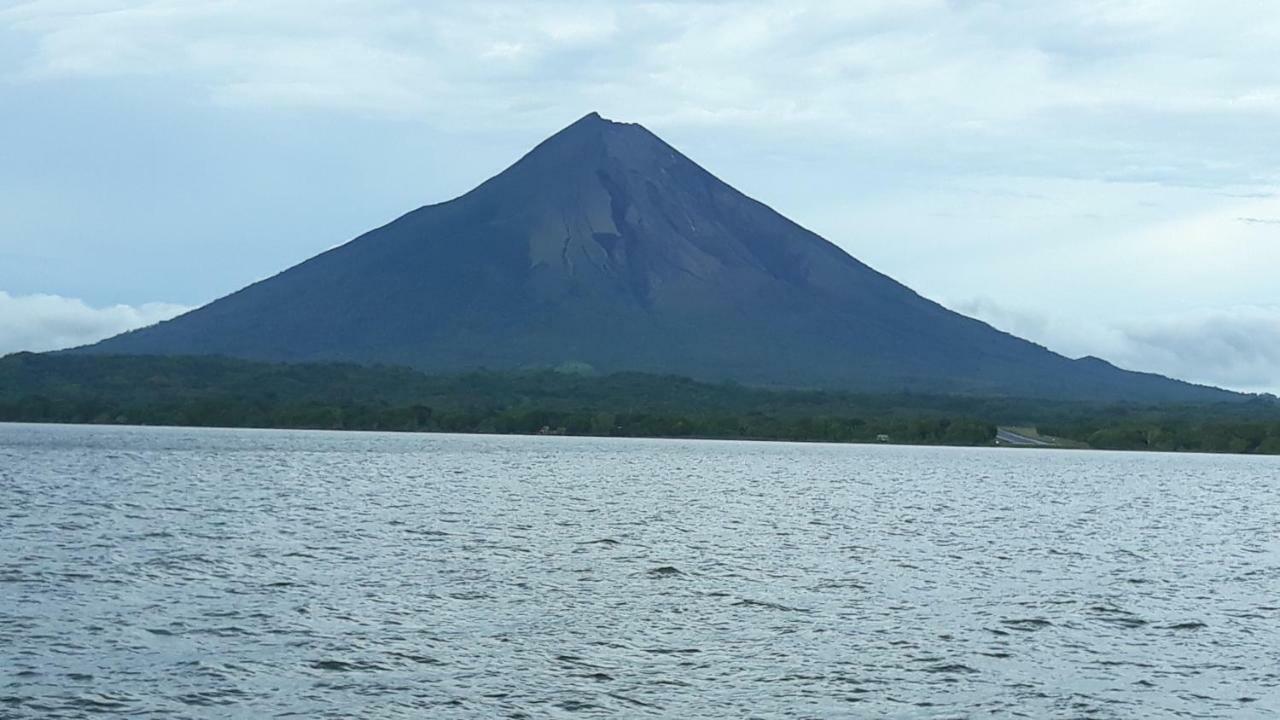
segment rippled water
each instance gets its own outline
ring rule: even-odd
[[[948,717],[1275,717],[1280,711],[1280,465],[1276,458],[755,443],[0,425],[0,718],[76,717],[110,713],[140,717]]]

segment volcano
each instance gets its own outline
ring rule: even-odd
[[[508,169],[455,200],[419,208],[354,240],[177,318],[117,336],[75,352],[105,354],[217,355],[285,362],[335,361],[404,365],[431,372],[569,367],[597,372],[639,371],[778,387],[837,388],[873,392],[934,392],[1089,400],[1204,401],[1237,397],[1225,391],[1117,368],[1097,358],[1069,359],[932,302],[723,182],[639,125],[614,122],[591,113],[544,141]]]

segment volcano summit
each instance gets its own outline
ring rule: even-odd
[[[1124,371],[1096,358],[1070,359],[933,303],[718,179],[639,125],[613,122],[591,113],[546,140],[509,168],[456,200],[420,208],[350,242],[175,319],[111,338],[75,352],[105,354],[219,355],[274,361],[341,361],[405,365],[433,372],[588,365],[599,373],[632,370],[774,386],[838,388],[876,392],[919,391],[1093,400],[1190,401],[1230,399],[1234,394],[1153,375]]]

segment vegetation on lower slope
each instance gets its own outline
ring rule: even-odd
[[[822,391],[771,390],[728,384],[708,384],[677,377],[627,373],[596,377],[550,371],[429,376],[406,368],[329,364],[306,365],[263,363],[212,357],[151,357],[19,354],[0,359],[0,421],[513,433],[554,433],[613,436],[747,438],[842,442],[890,442],[917,444],[986,445],[994,443],[997,425],[1036,426],[1042,433],[1096,448],[1280,454],[1280,405],[1268,396],[1242,402],[1184,406],[1099,405],[1006,398],[912,395],[867,395]]]

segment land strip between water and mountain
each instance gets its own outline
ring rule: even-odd
[[[107,356],[18,353],[0,359],[0,421],[29,422],[600,436],[745,439],[980,446],[1061,447],[1138,450],[1280,454],[1280,402],[1267,395],[1237,401],[1195,404],[1074,402],[1007,397],[897,393],[865,394],[827,390],[776,389],[638,373],[596,375],[573,371],[477,372],[439,376],[401,367],[345,364],[283,364],[214,357]]]

